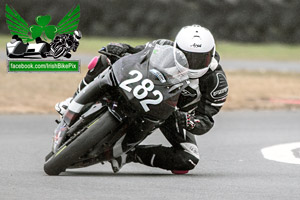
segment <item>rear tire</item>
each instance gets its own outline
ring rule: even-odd
[[[58,175],[66,170],[70,166],[75,163],[80,157],[87,153],[87,151],[95,145],[109,133],[119,126],[117,126],[119,122],[109,111],[106,111],[98,120],[94,121],[89,125],[88,129],[77,138],[69,145],[62,148],[55,154],[44,164],[44,170],[46,174],[51,175]]]

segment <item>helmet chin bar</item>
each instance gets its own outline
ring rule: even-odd
[[[196,70],[190,69],[189,70],[188,74],[189,78],[199,78],[203,76],[209,69],[209,67],[207,67],[205,68]]]
[[[213,57],[211,62],[208,67],[201,69],[196,69],[198,70],[193,69],[189,69],[188,76],[193,79],[194,78],[198,78],[202,77],[210,68],[213,71],[217,68],[219,64],[217,60]]]

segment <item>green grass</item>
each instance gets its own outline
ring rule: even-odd
[[[291,45],[275,43],[254,44],[248,43],[242,43],[228,42],[218,41],[217,44],[217,50],[220,54],[222,59],[230,59],[253,60],[267,60],[284,61],[288,60],[295,61],[300,61],[300,44],[296,45]],[[105,46],[110,42],[120,42],[129,44],[133,46],[144,44],[153,39],[145,38],[121,38],[99,37],[83,37],[80,43],[78,50],[79,53],[97,54],[97,52],[101,47]],[[11,37],[9,36],[0,35],[0,46],[4,47]]]
[[[150,39],[132,38],[117,38],[99,37],[92,37],[84,38],[84,36],[80,42],[80,45],[78,49],[78,52],[83,53],[93,53],[91,54],[97,53],[99,49],[111,42],[120,43],[124,43],[129,44],[134,47],[138,45],[142,45],[147,43],[147,42],[152,40]]]
[[[0,49],[2,50],[6,48],[6,43],[10,41],[11,37],[12,36],[6,35],[7,36],[1,35],[0,36],[0,46],[1,48]]]
[[[230,59],[253,60],[265,60],[286,61],[290,60],[293,61],[300,61],[300,45],[291,45],[275,43],[268,43],[258,44],[244,43],[222,42],[217,42],[217,51],[221,54],[221,58]]]

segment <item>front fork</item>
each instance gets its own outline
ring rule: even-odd
[[[54,131],[52,147],[52,153],[56,153],[62,145],[66,139],[67,135],[70,136],[74,135],[77,132],[81,130],[89,123],[95,119],[100,114],[106,110],[106,106],[99,102],[94,104],[85,112],[78,118],[78,114],[74,113],[74,115],[72,111],[67,111],[67,112],[63,118],[59,123],[57,127]],[[70,122],[71,121],[75,121],[71,127],[69,126]],[[76,117],[76,122],[75,120]]]
[[[127,152],[131,150],[139,144],[150,134],[155,130],[159,123],[146,118],[135,119],[133,120],[128,118],[123,120],[122,125],[118,128],[116,132],[106,138],[98,143],[93,150],[88,155],[88,157],[93,158],[97,158],[102,161],[108,161],[114,158],[116,158]]]

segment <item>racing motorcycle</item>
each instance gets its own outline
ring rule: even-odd
[[[179,96],[183,89],[187,87],[189,83],[187,73],[188,69],[182,65],[187,62],[183,54],[175,48],[168,46],[164,46],[149,43],[144,50],[138,53],[126,56],[121,58],[110,67],[105,70],[91,83],[78,94],[73,101],[76,101],[77,96],[84,96],[87,87],[93,87],[96,83],[108,78],[114,84],[105,90],[99,89],[99,96],[92,102],[85,105],[79,113],[74,123],[69,123],[74,114],[69,107],[54,132],[52,150],[45,158],[44,170],[47,175],[58,175],[68,169],[85,167],[113,159],[118,157],[131,150],[142,141],[171,115],[176,108]],[[105,51],[100,53],[107,54]]]

